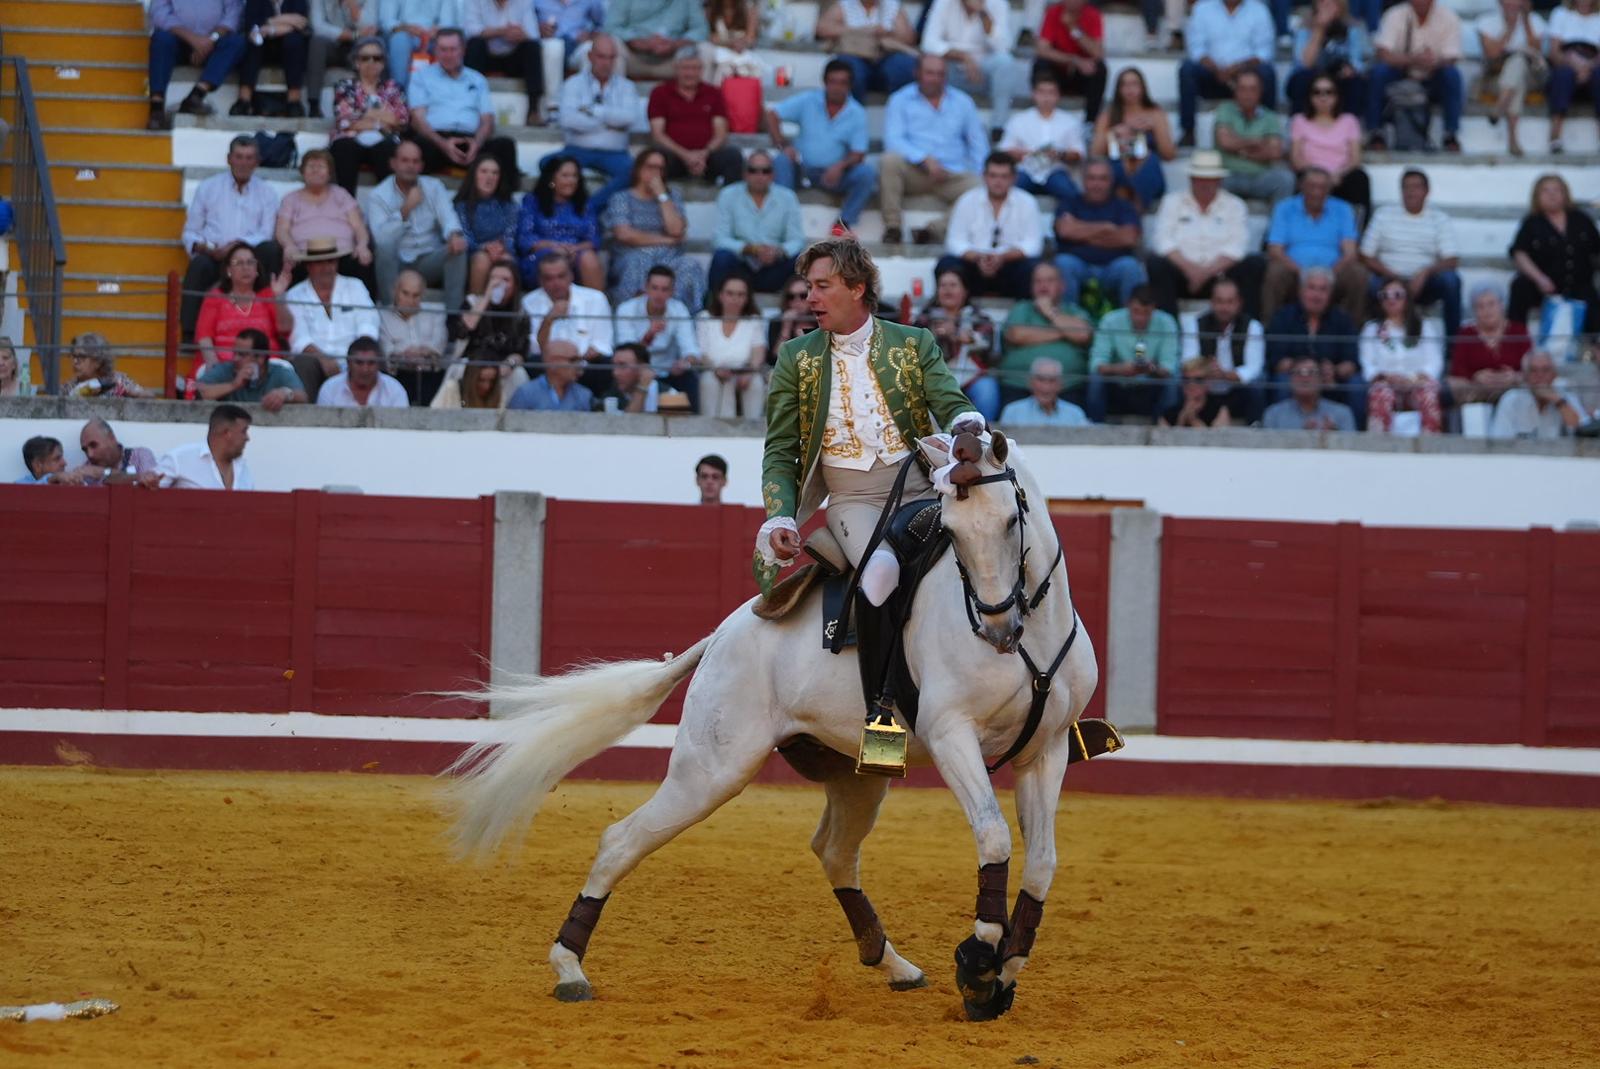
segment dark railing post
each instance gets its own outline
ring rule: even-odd
[[[176,399],[178,395],[176,382],[181,334],[180,318],[181,284],[177,271],[168,271],[166,294],[164,387],[164,396],[168,399]]]

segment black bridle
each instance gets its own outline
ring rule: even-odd
[[[1022,658],[1031,676],[1032,694],[1028,716],[1018,737],[1004,755],[986,769],[991,775],[1016,757],[1029,743],[1039,727],[1055,675],[1074,643],[1079,630],[1079,619],[1074,607],[1072,628],[1056,656],[1045,671],[1041,671],[1021,643],[1024,627],[1020,623],[1008,637],[1004,646],[992,642],[982,632],[977,615],[999,615],[1017,607],[1024,618],[1037,608],[1048,593],[1055,569],[1065,559],[1059,536],[1056,554],[1032,596],[1026,594],[1026,561],[1028,550],[1026,539],[1029,503],[1014,469],[1008,465],[1002,472],[969,480],[961,488],[1008,481],[1013,487],[1017,502],[1018,560],[1016,579],[1008,595],[997,604],[987,604],[977,595],[958,549],[952,542],[951,548],[963,585],[963,602],[972,632],[988,641],[1001,653],[1014,649]]]

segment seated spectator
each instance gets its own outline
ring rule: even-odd
[[[337,184],[351,195],[355,194],[361,168],[367,167],[380,182],[390,174],[390,158],[401,134],[409,125],[410,113],[403,87],[386,71],[383,42],[375,36],[363,36],[351,50],[357,74],[338,83],[334,91],[334,123],[329,148],[333,158]],[[341,0],[340,10],[355,0]],[[316,0],[319,7],[333,0]]]
[[[461,349],[474,351],[514,368],[530,360],[537,349],[533,341],[531,319],[525,308],[515,265],[509,260],[500,260],[493,265],[482,289],[468,297],[459,315],[451,319],[448,327],[451,338],[459,343]]]
[[[1397,280],[1386,283],[1379,292],[1381,318],[1368,322],[1361,331],[1360,346],[1362,370],[1368,386],[1368,430],[1389,433],[1396,409],[1419,411],[1423,433],[1438,433],[1442,428],[1438,381],[1445,366],[1443,341],[1438,327],[1430,320],[1422,320],[1406,286]]]
[[[542,160],[540,175],[533,191],[523,197],[516,226],[516,251],[524,284],[531,286],[537,284],[540,263],[548,256],[559,251],[575,264],[578,277],[584,286],[597,291],[605,287],[605,270],[599,254],[601,239],[599,224],[591,208],[580,165],[574,157],[557,154]]]
[[[1153,295],[1147,286],[1139,286],[1129,295],[1127,307],[1107,313],[1096,328],[1090,359],[1091,370],[1085,408],[1092,422],[1103,423],[1108,413],[1152,417],[1170,407],[1178,396],[1177,383],[1172,381],[1179,370],[1179,334],[1176,319],[1155,307]]]
[[[27,473],[13,482],[18,485],[70,484],[66,467],[62,443],[54,438],[43,436],[33,436],[25,441],[22,448],[22,456]]]
[[[1522,363],[1523,385],[1507,390],[1496,405],[1489,433],[1489,437],[1502,439],[1517,438],[1555,439],[1571,433],[1591,415],[1581,401],[1557,379],[1557,364],[1548,353],[1534,349],[1525,356]]]
[[[1600,295],[1593,280],[1600,261],[1600,231],[1590,215],[1575,207],[1567,181],[1558,174],[1545,174],[1535,182],[1528,215],[1522,220],[1509,252],[1518,269],[1510,289],[1510,317],[1516,322],[1531,323],[1530,316],[1551,296],[1586,302],[1582,333],[1600,333]]]
[[[726,77],[743,77],[761,79],[767,74],[767,66],[755,50],[760,28],[758,5],[750,0],[707,0],[705,11],[709,29],[707,41],[701,46],[703,58],[709,69],[711,83],[719,86]]]
[[[527,97],[526,125],[533,126],[540,123],[540,103],[544,95],[543,58],[533,0],[462,0],[463,27],[466,40],[465,65],[482,75],[497,74],[521,79]]]
[[[693,409],[699,411],[699,385],[696,370],[702,362],[694,325],[687,307],[673,295],[675,280],[671,269],[662,264],[649,268],[643,293],[617,305],[614,326],[614,336],[618,344],[634,342],[642,344],[650,354],[650,360],[657,382],[686,394]]]
[[[1310,92],[1312,79],[1322,74],[1334,79],[1337,112],[1361,117],[1365,114],[1366,84],[1363,72],[1369,60],[1370,48],[1366,27],[1359,19],[1352,18],[1346,0],[1314,0],[1295,31],[1293,45],[1294,66],[1285,93],[1291,111],[1297,114],[1311,114]]]
[[[1220,277],[1212,288],[1209,309],[1190,322],[1179,321],[1183,329],[1181,354],[1185,369],[1198,361],[1199,376],[1206,380],[1208,392],[1228,409],[1231,424],[1247,425],[1253,421],[1261,407],[1256,381],[1262,377],[1266,350],[1263,326],[1246,312],[1240,287],[1231,279]]]
[[[1562,136],[1566,114],[1576,94],[1586,90],[1600,112],[1600,39],[1600,15],[1595,0],[1569,0],[1551,12],[1548,26],[1550,138],[1549,149],[1553,154],[1563,152]]]
[[[202,180],[189,203],[182,238],[183,248],[190,258],[182,286],[180,321],[185,335],[192,336],[203,296],[219,281],[226,251],[237,241],[252,246],[264,277],[276,276],[282,264],[282,252],[272,238],[280,199],[271,186],[255,174],[259,164],[259,150],[252,135],[240,135],[231,140],[227,158],[228,171]]]
[[[203,67],[196,85],[178,106],[179,113],[203,116],[212,114],[212,106],[205,101],[208,94],[216,89],[241,61],[250,42],[240,32],[241,0],[198,0],[181,3],[176,0],[152,0],[147,9],[151,32],[149,48],[149,130],[170,130],[170,121],[166,113],[166,95],[174,70],[181,61]]]
[[[31,383],[28,361],[19,361],[14,344],[9,336],[0,335],[0,397],[27,397],[36,395],[36,389]]]
[[[391,305],[380,312],[380,343],[396,379],[400,381],[414,405],[426,405],[436,393],[444,376],[446,351],[448,344],[446,318],[442,311],[423,307],[426,283],[418,272],[408,269],[400,272],[391,295]]]
[[[1099,9],[1083,0],[1058,0],[1045,10],[1036,41],[1032,80],[1036,87],[1041,77],[1048,77],[1057,87],[1059,95],[1079,95],[1085,98],[1084,120],[1091,124],[1095,123],[1104,101],[1108,75],[1105,61],[1105,36],[1103,20]]]
[[[1317,359],[1329,392],[1363,419],[1366,411],[1366,394],[1359,361],[1356,324],[1343,310],[1333,305],[1334,277],[1327,268],[1310,268],[1301,274],[1298,302],[1284,305],[1269,319],[1267,327],[1268,382],[1285,383],[1295,360],[1308,355]],[[1285,393],[1281,388],[1273,392],[1281,398]]]
[[[608,0],[605,30],[623,45],[622,72],[640,80],[671,80],[676,74],[676,57],[686,50],[693,50],[710,35],[702,4],[697,0]]]
[[[915,83],[902,87],[889,97],[885,119],[884,153],[880,163],[880,203],[884,224],[884,244],[900,244],[903,240],[903,202],[905,195],[934,195],[948,205],[979,183],[979,173],[990,142],[970,96],[946,85],[947,61],[941,56],[924,55],[918,58]],[[920,244],[943,240],[943,221],[937,221],[913,233],[913,241]]]
[[[1023,191],[1033,194],[1048,193],[1058,203],[1077,194],[1079,188],[1067,169],[1082,161],[1084,147],[1080,123],[1075,115],[1070,115],[1058,107],[1062,91],[1052,78],[1042,77],[1035,81],[1032,92],[1033,107],[1012,116],[1001,136],[1000,147],[1017,165],[1017,184]]]
[[[1184,29],[1186,58],[1179,68],[1180,145],[1193,148],[1198,101],[1202,98],[1214,100],[1230,96],[1235,78],[1245,70],[1255,70],[1261,79],[1261,102],[1271,110],[1276,101],[1276,75],[1273,65],[1276,36],[1271,13],[1260,0],[1201,0],[1195,6]]]
[[[420,272],[429,285],[443,285],[447,308],[459,308],[466,288],[468,242],[448,190],[439,179],[423,174],[423,152],[418,143],[408,138],[400,142],[392,157],[393,173],[376,186],[367,201],[375,253],[375,271],[379,292],[392,293],[398,273],[406,267]]]
[[[300,171],[304,183],[301,189],[290,192],[280,202],[276,218],[275,238],[282,250],[286,264],[295,265],[296,282],[304,279],[304,271],[299,266],[309,242],[316,238],[331,238],[343,255],[339,267],[341,273],[361,280],[372,293],[375,284],[371,239],[364,217],[354,196],[341,187],[333,184],[333,157],[327,149],[313,149],[301,156]]]
[[[755,302],[749,278],[743,271],[736,269],[724,277],[708,299],[708,307],[697,314],[695,323],[698,346],[703,360],[700,376],[700,413],[725,418],[761,419],[763,415],[766,383],[763,374],[766,364],[765,323]]]
[[[795,272],[795,259],[806,242],[798,198],[790,188],[774,184],[774,161],[772,153],[758,148],[746,161],[743,180],[732,183],[720,191],[716,200],[716,224],[708,285],[715,292],[723,279],[736,270],[745,272],[752,287],[761,292],[777,292]]]
[[[595,406],[592,392],[577,381],[581,371],[582,358],[572,343],[564,341],[552,341],[540,358],[545,369],[543,374],[519,388],[512,397],[507,407],[516,410],[579,412],[591,412]]]
[[[323,383],[318,392],[316,404],[325,407],[365,407],[406,408],[410,403],[404,387],[397,380],[381,371],[382,351],[375,337],[360,337],[351,344],[346,357],[346,370]]]
[[[1295,114],[1290,125],[1290,163],[1296,173],[1302,173],[1312,166],[1328,171],[1333,183],[1331,195],[1350,203],[1356,210],[1361,220],[1370,220],[1372,209],[1369,177],[1361,165],[1361,132],[1359,123],[1353,114],[1336,112],[1337,88],[1333,75],[1320,74],[1312,78],[1309,90],[1310,107],[1302,114]]]
[[[455,197],[455,212],[467,242],[468,262],[468,285],[474,293],[482,290],[491,263],[512,258],[515,250],[519,208],[513,200],[514,187],[494,156],[485,154],[474,160]]]
[[[1407,288],[1411,301],[1419,306],[1441,301],[1446,352],[1461,330],[1461,281],[1456,269],[1460,264],[1454,224],[1446,213],[1426,204],[1430,181],[1422,170],[1408,169],[1401,177],[1402,204],[1382,206],[1372,218],[1362,238],[1360,248],[1363,262],[1371,273],[1370,291],[1375,295],[1388,282],[1399,282]]]
[[[363,80],[361,47],[369,44],[375,47],[378,59],[371,61],[371,88],[376,92],[378,76],[385,70],[386,55],[384,43],[377,35],[376,4],[367,5],[363,0],[310,0],[310,37],[307,50],[305,90],[308,113],[311,118],[323,118],[321,97],[329,65],[344,65],[347,60],[356,70],[358,83]],[[337,122],[334,137],[340,136]],[[354,192],[353,181],[346,191]],[[335,86],[336,107],[339,89]]]
[[[914,325],[929,329],[942,350],[946,364],[976,409],[991,421],[996,417],[1001,407],[997,380],[985,373],[991,357],[996,352],[995,323],[972,302],[963,271],[960,267],[946,266],[937,270],[934,296],[914,319]]]
[[[460,29],[446,28],[438,31],[433,40],[434,63],[421,68],[408,86],[411,134],[422,151],[425,169],[431,174],[450,166],[466,168],[484,152],[496,157],[513,188],[520,181],[515,144],[509,137],[495,135],[495,111],[486,77],[464,64],[464,41]],[[403,0],[413,4],[427,0]]]
[[[166,488],[250,491],[255,489],[253,478],[243,454],[247,445],[252,417],[246,409],[230,403],[216,405],[210,414],[206,440],[176,447],[159,458],[157,469],[161,477],[160,485]]]
[[[703,81],[704,65],[697,50],[686,48],[675,61],[674,78],[657,86],[649,95],[648,114],[653,144],[664,151],[667,167],[666,178],[690,177],[702,178],[720,185],[738,180],[742,165],[742,153],[727,142],[729,132],[726,105],[720,89]]]
[[[1224,394],[1214,393],[1210,362],[1203,358],[1196,357],[1184,361],[1181,366],[1180,399],[1162,411],[1158,421],[1159,426],[1197,429],[1229,427],[1234,422]]]
[[[1352,432],[1356,429],[1353,415],[1348,405],[1328,400],[1323,395],[1326,369],[1316,358],[1308,355],[1293,359],[1286,377],[1289,384],[1290,396],[1267,407],[1262,418],[1262,427],[1268,430],[1296,430]]]
[[[999,378],[1002,402],[1019,400],[1033,390],[1032,371],[1038,359],[1049,359],[1057,364],[1061,372],[1059,385],[1069,399],[1080,403],[1086,396],[1089,350],[1094,330],[1087,313],[1076,305],[1063,299],[1063,285],[1059,269],[1049,260],[1035,264],[1031,280],[1031,300],[1018,302],[1012,307],[1003,327],[1004,354],[999,363]]]
[[[1494,402],[1507,390],[1520,384],[1523,360],[1533,347],[1525,325],[1508,319],[1501,292],[1494,286],[1486,284],[1475,288],[1471,300],[1474,320],[1465,327],[1453,346],[1447,383],[1455,403]]]
[[[594,204],[604,207],[611,196],[628,186],[634,160],[628,150],[629,135],[639,116],[639,97],[635,85],[618,71],[619,47],[616,39],[606,34],[596,34],[587,54],[588,70],[581,70],[563,83],[557,118],[564,142],[558,154],[576,159],[581,167],[604,171],[611,180],[594,195]]]
[[[1145,28],[1144,52],[1149,53],[1171,52],[1180,54],[1183,50],[1183,28],[1187,18],[1189,7],[1188,0],[1140,0],[1139,9]],[[1163,44],[1159,31],[1164,17],[1168,36]]]
[[[1027,95],[1030,67],[1012,55],[1016,36],[1010,25],[1010,6],[1007,0],[931,0],[921,40],[921,54],[943,57],[947,63],[947,75],[951,86],[969,94],[987,93],[991,100],[990,130],[1002,130],[1009,119],[1014,100]]]
[[[627,413],[654,413],[658,411],[659,388],[646,350],[635,342],[616,347],[611,362],[612,381],[602,400],[603,410]]]
[[[224,254],[225,273],[217,288],[207,295],[201,307],[195,331],[195,344],[199,350],[194,371],[232,358],[235,337],[244,329],[258,330],[266,340],[263,346],[269,353],[282,352],[293,327],[293,317],[284,297],[289,289],[290,272],[287,266],[266,286],[261,286],[255,251],[244,242],[235,242]]]
[[[1260,256],[1247,254],[1249,231],[1248,210],[1242,200],[1222,188],[1225,172],[1219,152],[1198,149],[1189,158],[1189,190],[1163,196],[1157,214],[1146,271],[1159,308],[1176,317],[1180,298],[1203,298],[1223,277],[1234,281],[1245,298],[1245,309],[1253,317],[1260,290],[1263,266]]]
[[[115,357],[105,336],[97,332],[86,332],[72,338],[69,349],[73,378],[61,387],[61,396],[78,398],[117,397],[145,398],[160,396],[160,391],[146,389],[115,368]]]
[[[842,197],[840,220],[847,229],[853,229],[878,182],[878,168],[865,154],[868,146],[868,126],[865,108],[851,96],[852,68],[843,58],[834,58],[824,67],[822,87],[788,96],[766,111],[766,125],[777,154],[773,157],[776,182],[791,190],[798,190],[803,179],[814,187]],[[798,125],[797,136],[791,141],[783,131],[785,121]],[[830,10],[838,10],[846,5],[837,4]]]
[[[998,423],[1008,429],[1019,427],[1081,427],[1091,425],[1082,407],[1061,398],[1063,383],[1063,372],[1059,362],[1048,357],[1039,357],[1032,361],[1029,371],[1029,395],[1009,403],[999,412]]]
[[[559,40],[563,43],[564,69],[573,69],[580,58],[587,55],[604,26],[606,14],[605,0],[534,0],[535,15],[542,41]]]
[[[1223,183],[1224,189],[1239,196],[1275,202],[1293,193],[1295,184],[1293,175],[1284,164],[1287,155],[1281,117],[1269,107],[1261,106],[1262,79],[1258,69],[1247,68],[1238,72],[1233,81],[1233,98],[1221,104],[1216,111],[1214,138],[1228,174]]]
[[[1371,134],[1367,148],[1382,151],[1389,146],[1382,132],[1390,86],[1406,78],[1421,83],[1426,90],[1428,101],[1442,106],[1445,135],[1443,145],[1446,151],[1460,153],[1461,147],[1457,137],[1465,98],[1463,77],[1457,65],[1462,57],[1462,33],[1460,19],[1452,9],[1437,0],[1407,0],[1385,11],[1374,44],[1377,61],[1372,67],[1369,78],[1366,125]]]
[[[809,285],[801,276],[793,276],[782,290],[782,301],[778,314],[771,319],[768,325],[768,365],[775,364],[777,350],[784,342],[800,337],[818,328],[817,320],[808,305]]]
[[[459,13],[458,0],[376,0],[378,27],[387,42],[390,73],[406,89],[412,76],[412,59],[415,54],[428,51],[429,44],[445,25],[449,25]]]
[[[1117,304],[1125,304],[1133,290],[1146,282],[1146,272],[1136,253],[1142,230],[1137,210],[1127,200],[1114,195],[1112,168],[1106,160],[1094,158],[1084,168],[1082,193],[1061,203],[1053,226],[1060,252],[1055,259],[1065,285],[1065,300],[1078,305],[1083,284],[1092,279],[1107,299]]]
[[[984,165],[983,184],[960,196],[951,213],[945,253],[934,268],[937,275],[948,269],[961,272],[966,289],[973,294],[1023,298],[1030,288],[1032,267],[1043,251],[1045,225],[1034,196],[1015,187],[1016,164],[1008,154],[998,151],[991,154]]]
[[[1498,9],[1479,16],[1474,23],[1483,59],[1483,88],[1496,94],[1490,122],[1502,118],[1506,121],[1508,151],[1514,156],[1524,155],[1518,139],[1518,128],[1527,92],[1543,88],[1548,69],[1544,48],[1547,28],[1544,18],[1534,12],[1528,0],[1499,0]]]
[[[309,395],[314,397],[325,380],[342,372],[344,355],[356,338],[378,336],[380,329],[378,313],[365,287],[359,281],[337,274],[339,251],[328,239],[313,239],[305,257],[307,279],[288,290],[284,297],[294,321],[289,344],[291,363]]]
[[[818,40],[828,45],[838,61],[848,65],[852,74],[850,92],[858,103],[864,104],[868,90],[892,94],[914,80],[918,47],[917,36],[899,0],[840,0],[825,8],[818,18],[815,33]]]
[[[150,449],[140,446],[124,446],[118,439],[111,425],[99,416],[86,421],[80,432],[80,446],[86,461],[73,473],[78,485],[90,486],[135,483],[149,487],[158,486],[157,458]]]
[[[635,161],[630,188],[612,195],[601,223],[613,242],[610,271],[615,280],[610,292],[613,303],[633,298],[644,288],[648,272],[658,266],[665,266],[676,281],[678,299],[686,307],[698,307],[705,289],[703,271],[698,261],[683,249],[688,229],[681,195],[665,185],[666,155],[660,148],[650,147],[641,152]]]
[[[496,360],[494,354],[469,348],[465,354],[459,378],[447,378],[432,399],[430,407],[436,409],[460,409],[464,408],[505,409],[513,392],[509,387],[506,378],[507,367]]]
[[[1130,67],[1119,73],[1109,105],[1096,121],[1090,147],[1091,158],[1110,159],[1116,190],[1130,193],[1139,211],[1146,210],[1162,198],[1167,188],[1162,164],[1176,158],[1177,151],[1165,110],[1156,105],[1150,95],[1143,75],[1137,67]]]
[[[563,252],[555,251],[546,256],[539,265],[538,286],[523,298],[521,306],[528,317],[534,352],[539,352],[552,340],[571,341],[589,365],[600,363],[612,356],[614,346],[612,308],[604,293],[596,289],[574,284],[572,261]]]
[[[263,64],[271,59],[282,67],[286,83],[287,103],[283,114],[290,119],[306,116],[303,98],[310,35],[310,13],[308,0],[245,0],[241,32],[250,41],[241,65],[237,100],[229,111],[230,116],[261,115],[266,113],[253,98]]]
[[[1332,180],[1327,171],[1315,167],[1307,169],[1302,177],[1300,194],[1278,202],[1274,209],[1266,240],[1268,254],[1262,298],[1263,315],[1269,319],[1293,292],[1304,268],[1325,267],[1335,275],[1335,296],[1353,320],[1361,317],[1367,298],[1366,271],[1362,265],[1356,242],[1357,234],[1353,211],[1348,203],[1330,196]]]
[[[238,404],[259,403],[269,412],[277,412],[287,403],[308,403],[309,397],[289,362],[273,358],[265,336],[261,331],[248,328],[238,332],[234,340],[229,361],[209,364],[198,376],[196,391],[198,398],[205,401],[225,401]]]

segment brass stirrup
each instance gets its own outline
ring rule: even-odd
[[[908,731],[894,720],[892,707],[880,699],[864,726],[856,766],[857,774],[905,777],[907,769]]]

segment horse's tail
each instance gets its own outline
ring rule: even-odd
[[[449,790],[455,817],[453,836],[459,855],[493,853],[512,831],[525,832],[545,795],[575,767],[623,739],[633,729],[647,722],[678,684],[696,669],[713,637],[708,636],[680,655],[662,660],[640,660],[586,665],[556,677],[522,677],[474,695],[512,708],[511,717],[494,723],[490,736],[472,746],[445,771],[459,777]]]

